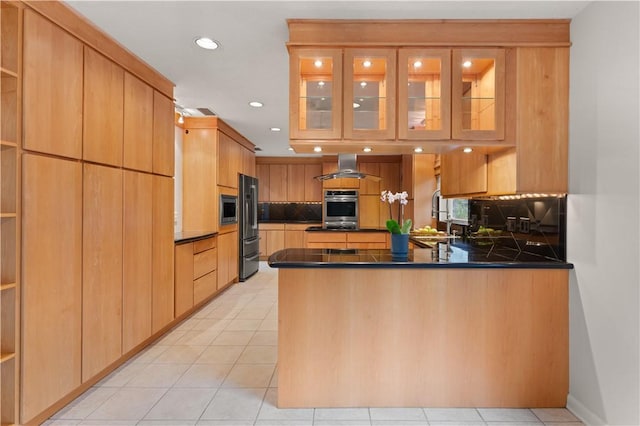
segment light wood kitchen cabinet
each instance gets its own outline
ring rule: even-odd
[[[305,164],[304,169],[304,202],[320,202],[323,200],[322,183],[318,180],[314,178],[322,174],[322,164]]]
[[[360,180],[355,178],[339,178],[337,179],[331,179],[322,181],[322,185],[323,189],[359,189],[360,185]],[[326,174],[333,173],[338,171],[338,167],[337,158],[334,160],[324,160],[322,164],[322,175]]]
[[[325,48],[321,49],[296,48],[290,50],[290,139],[339,140],[342,136],[342,49]]]
[[[360,181],[359,190],[359,195],[374,195],[379,197],[381,192],[381,181],[373,179],[367,178]],[[380,177],[380,163],[374,162],[360,162],[358,165],[358,170],[363,173],[374,176]],[[382,182],[383,187],[386,182]]]
[[[122,166],[123,152],[124,71],[121,67],[94,50],[84,46],[84,91],[83,114],[83,159],[89,161],[115,166]]]
[[[255,152],[244,147],[242,147],[241,152],[242,158],[242,162],[241,173],[250,176],[255,177],[256,173]]]
[[[258,202],[266,202],[270,201],[270,164],[256,164],[256,175],[258,179],[259,183],[259,191]]]
[[[125,71],[124,76],[124,125],[123,148],[123,167],[147,172],[151,172],[153,168],[153,147],[154,113],[154,90],[143,81]]]
[[[215,236],[201,240],[175,245],[175,317],[178,318],[203,301],[215,294],[217,290],[217,270],[218,255]]]
[[[100,372],[122,355],[122,313],[123,295],[122,282],[123,260],[123,171],[118,169],[85,163],[83,174],[83,234],[82,325],[82,376],[83,382]]]
[[[260,235],[259,247],[260,259],[265,260],[272,254],[277,251],[281,250],[285,248],[285,224],[279,223],[261,223],[259,226],[259,237]]]
[[[218,134],[218,178],[217,185],[234,188],[238,188],[238,175],[241,169],[243,163],[242,154],[242,147],[231,138],[221,131]]]
[[[193,291],[194,272],[193,263],[193,243],[187,243],[185,244],[179,244],[175,245],[175,275],[174,286],[175,290],[174,295],[174,314],[176,319],[193,307],[194,300]]]
[[[152,333],[157,332],[170,323],[174,318],[174,258],[173,210],[174,202],[174,183],[172,178],[158,175],[153,175],[152,220],[153,232],[152,269]]]
[[[305,233],[306,229],[311,225],[307,224],[296,224],[288,223],[284,225],[284,248],[305,248]]]
[[[388,237],[388,232],[366,232],[362,231],[354,232],[326,231],[306,231],[306,244],[307,248],[327,248],[350,249],[364,249],[371,248],[384,249],[389,247],[390,241]]]
[[[149,174],[124,170],[123,256],[122,309],[122,354],[126,353],[151,336],[152,332],[152,248],[153,244],[152,211],[153,176]]]
[[[360,139],[370,141],[392,140],[396,138],[396,49],[388,48],[366,48],[348,48],[344,50],[343,97],[343,138],[348,139]]]
[[[22,260],[25,267],[22,274],[22,307],[23,325],[21,335],[22,342],[21,375],[21,423],[27,422],[81,384],[82,332],[82,166],[77,162],[24,153],[22,157]],[[64,211],[64,214],[52,214],[58,211]]]
[[[227,233],[219,234],[217,243],[218,245],[217,282],[217,288],[221,289],[226,287],[230,284],[237,281],[239,272],[238,267],[239,256],[238,241],[238,231],[233,231]]]
[[[183,189],[182,193],[183,199],[183,230],[209,230],[214,231],[218,229],[218,202],[215,192],[216,188],[217,150],[216,138],[217,130],[210,128],[190,128],[185,131],[183,139]]]
[[[156,90],[154,90],[153,101],[153,169],[153,173],[168,176],[173,176],[175,171],[175,149],[174,144],[175,136],[174,115],[175,111],[172,99],[165,96]]]
[[[25,9],[24,14],[23,83],[24,149],[78,159],[82,157],[82,146],[83,130],[82,126],[83,106],[83,45],[79,41],[57,26],[31,10]]]
[[[389,247],[390,243],[389,232],[346,232],[347,244],[346,248],[351,249],[351,248],[366,249],[384,249]]]
[[[346,232],[332,231],[323,232],[321,231],[307,231],[306,240],[306,248],[346,248],[347,239]]]
[[[290,164],[285,167],[287,167],[287,193],[287,201],[305,201],[305,164]]]
[[[288,186],[288,168],[286,164],[271,164],[269,167],[269,199],[271,202],[284,201],[289,201],[287,190]]]
[[[482,152],[476,152],[466,153],[459,150],[441,155],[441,193],[443,197],[448,197],[462,195],[486,193],[487,189],[487,155]]]
[[[388,209],[385,210],[385,204],[381,202],[380,194],[374,195],[366,195],[360,194],[358,201],[359,216],[358,218],[359,222],[358,224],[359,228],[379,228],[387,226],[385,223],[388,218]]]
[[[321,164],[287,164],[287,201],[292,202],[315,202],[322,201],[322,183],[314,177],[322,175],[322,168]]]

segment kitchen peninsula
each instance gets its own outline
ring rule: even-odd
[[[514,260],[496,255],[484,255],[473,250],[441,244],[434,248],[415,248],[405,262],[393,262],[388,249],[287,249],[274,253],[269,260],[269,266],[279,269],[278,407],[565,407],[568,389],[568,274],[571,264],[534,257]]]

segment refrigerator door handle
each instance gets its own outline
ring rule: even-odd
[[[252,204],[255,204],[258,198],[257,189],[255,184],[251,184],[253,185],[250,185],[251,192],[251,196]],[[257,214],[257,212],[252,207],[252,218],[253,216],[252,225],[252,229],[258,229]]]

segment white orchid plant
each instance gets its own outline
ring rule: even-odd
[[[408,193],[404,191],[400,193],[394,193],[386,190],[381,192],[381,201],[387,203],[388,202],[390,219],[386,221],[386,228],[393,234],[409,234],[412,224],[412,219],[403,220],[404,212],[404,206],[408,204]],[[397,220],[393,219],[392,204],[398,200],[398,213]]]

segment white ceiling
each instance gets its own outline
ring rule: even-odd
[[[287,18],[348,19],[464,19],[573,18],[590,2],[584,1],[395,1],[237,1],[67,1],[68,4],[176,84],[174,95],[177,105],[187,108],[208,108],[263,150],[257,155],[280,156],[294,155],[288,148],[288,55],[285,45],[288,39]],[[196,36],[207,36],[220,42],[221,49],[206,52],[194,45]],[[247,106],[252,99],[264,102],[264,108],[257,109]],[[270,127],[281,127],[280,133],[271,132]]]

